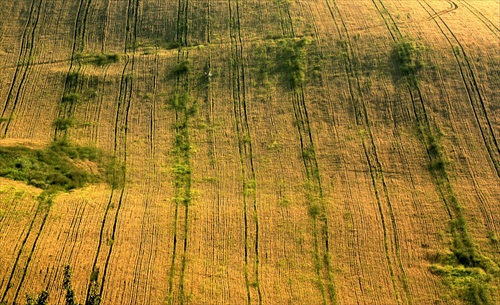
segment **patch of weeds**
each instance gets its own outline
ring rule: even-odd
[[[48,302],[49,293],[46,291],[42,291],[39,296],[35,296],[28,294],[26,296],[26,304],[29,305],[46,305]]]
[[[282,198],[284,199],[279,200],[278,204],[281,206],[286,208],[290,206],[291,204],[291,200],[287,198]]]
[[[116,53],[109,53],[91,54],[87,54],[81,53],[76,55],[76,59],[85,64],[85,63],[89,63],[98,66],[103,66],[118,62],[120,61],[120,55]]]
[[[425,67],[423,59],[423,54],[426,49],[424,45],[409,38],[404,38],[394,44],[391,56],[391,60],[394,68],[393,71],[395,79],[404,80],[413,85],[416,84],[418,73]]]
[[[78,81],[80,77],[80,75],[78,72],[74,71],[69,73],[68,72],[66,79],[66,83],[68,87],[72,87],[73,88],[77,86]]]
[[[444,258],[443,262],[431,265],[430,269],[432,273],[440,276],[445,279],[445,284],[450,290],[450,296],[458,296],[468,304],[473,305],[491,305],[495,303],[492,297],[492,291],[493,287],[491,283],[492,275],[480,267],[465,266],[459,263],[454,254],[450,254]]]
[[[315,156],[315,151],[313,147],[307,147],[303,149],[302,154],[302,158],[307,161],[310,160],[312,160]]]
[[[98,305],[101,303],[100,286],[98,282],[99,269],[97,268],[92,271],[92,272],[90,276],[89,289],[89,293],[85,305]]]
[[[498,244],[499,242],[498,236],[497,236],[495,232],[491,231],[488,231],[487,236],[487,237],[493,245],[494,244]]]
[[[74,104],[80,99],[81,95],[76,93],[72,93],[70,94],[65,94],[62,99],[62,103],[65,104]]]
[[[9,118],[0,117],[0,123],[7,122],[9,121]]]
[[[68,265],[64,267],[63,284],[63,289],[66,291],[65,300],[66,305],[79,305],[79,303],[77,303],[75,294],[71,281],[72,271],[69,265]]]
[[[75,126],[76,124],[76,120],[72,118],[58,118],[53,122],[53,126],[57,128],[59,130],[63,131]]]
[[[307,67],[307,57],[306,46],[309,42],[303,38],[301,39],[284,39],[278,41],[276,56],[277,64],[277,71],[283,75],[289,83],[292,89],[294,90],[301,86],[305,79],[305,74]]]
[[[190,62],[189,60],[186,60],[179,62],[174,68],[172,72],[173,76],[175,77],[179,77],[183,75],[188,73],[190,70]]]
[[[68,191],[73,189],[82,187],[89,183],[99,182],[105,179],[105,173],[109,166],[102,152],[96,148],[78,146],[65,141],[58,141],[43,149],[31,149],[24,147],[0,147],[0,176],[24,182],[44,190],[59,190]],[[84,164],[91,164],[96,168],[94,172],[88,170]]]
[[[321,215],[321,207],[317,204],[311,204],[309,207],[309,215],[314,219],[319,218],[317,217]]]

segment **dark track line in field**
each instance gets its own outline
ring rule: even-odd
[[[496,141],[486,110],[482,96],[477,85],[477,81],[475,77],[468,57],[461,43],[448,26],[440,17],[439,19],[448,30],[457,44],[458,44],[463,55],[463,59],[457,52],[454,52],[454,56],[459,66],[463,82],[466,88],[475,117],[482,134],[484,143],[487,148],[494,166],[497,171],[497,174],[500,178],[500,174],[498,170],[499,160],[495,160],[491,153],[490,148],[487,144],[480,121],[475,106],[474,108],[473,100],[478,101],[473,96],[471,92],[475,92],[479,100],[493,139],[498,150],[498,147]],[[473,173],[470,168],[468,160],[466,166],[466,167],[470,174],[479,203],[479,207],[487,228],[490,232],[496,232],[496,226],[494,221],[493,214],[486,200],[484,199]],[[445,33],[443,29],[435,19],[436,24],[449,43],[451,48],[453,49],[453,45],[450,38]],[[453,191],[448,177],[446,177],[449,191],[453,196]],[[460,216],[463,214],[460,207],[455,207],[457,215]],[[422,1],[428,6],[430,10],[435,11],[426,1]],[[464,72],[465,67],[463,67],[464,63],[463,60],[470,73]],[[423,6],[421,2],[418,3],[430,14],[430,11]],[[468,81],[467,82],[466,77],[470,77],[473,79]],[[497,243],[494,247],[498,250],[499,247]],[[468,87],[474,85],[473,89]],[[464,238],[471,238],[469,235]]]
[[[74,25],[73,42],[70,65],[65,80],[62,98],[59,103],[58,119],[67,119],[72,117],[76,106],[77,101],[66,103],[64,101],[65,97],[70,94],[78,94],[79,82],[83,82],[80,76],[82,69],[82,65],[75,57],[78,52],[83,53],[85,41],[85,29],[90,6],[92,0],[80,0]],[[68,134],[68,129],[60,130],[59,126],[55,125],[54,128],[54,141],[61,139],[59,133],[62,132],[64,140]],[[75,59],[76,61],[76,68],[75,65]]]
[[[28,268],[37,245],[38,241],[47,219],[50,209],[54,195],[50,194],[43,197],[38,198],[39,202],[36,212],[31,222],[26,235],[23,241],[19,250],[7,284],[6,290],[4,292],[0,301],[0,302],[4,302],[6,297],[9,290],[12,286],[12,282],[14,275],[18,269],[19,262],[23,253],[28,240],[32,234],[32,230],[37,219],[38,218],[42,217],[41,223],[36,231],[36,234],[34,238],[33,244],[28,251],[28,255],[24,264],[22,271],[17,271],[22,273],[21,277],[17,285],[16,291],[13,299],[14,305],[16,304],[16,300],[19,296],[20,290],[25,279]],[[41,215],[38,217],[36,216]]]
[[[238,146],[242,179],[244,219],[244,244],[245,280],[247,295],[247,303],[251,305],[252,301],[255,297],[258,304],[262,304],[263,300],[259,279],[260,260],[259,253],[259,218],[256,194],[256,176],[253,158],[253,152],[250,126],[247,111],[247,105],[243,43],[241,32],[241,13],[239,0],[228,0],[230,19],[231,53],[231,63],[232,67],[231,72],[233,103],[233,109],[238,139]],[[252,245],[248,244],[250,243],[251,230],[256,235]],[[251,251],[254,256],[254,263],[250,262]],[[252,229],[249,224],[253,218],[254,224]]]
[[[354,54],[349,32],[337,4],[335,0],[333,0],[333,6],[340,20],[341,28],[329,1],[326,1],[332,16],[335,22],[339,36],[346,38],[346,73],[348,80],[350,94],[356,114],[356,124],[362,128],[366,128],[369,136],[368,145],[362,136],[362,144],[368,164],[381,219],[383,228],[384,242],[385,252],[396,300],[399,304],[405,301],[399,293],[398,285],[396,282],[396,276],[401,284],[405,294],[407,304],[412,304],[412,298],[409,288],[406,274],[401,257],[401,250],[397,233],[397,224],[395,219],[393,206],[389,194],[383,168],[378,156],[377,149],[372,132],[369,117],[358,74],[353,63]],[[373,1],[372,1],[378,10],[393,38],[402,36],[392,17],[387,11],[380,1],[381,8]],[[392,266],[392,260],[389,253],[388,230],[382,206],[383,199],[385,201],[390,219],[390,225],[392,229],[392,241],[394,254],[399,275],[397,275]],[[388,16],[390,20],[386,20],[384,16]],[[390,30],[394,28],[395,34]],[[379,193],[382,188],[382,194]]]
[[[106,280],[109,264],[113,251],[119,214],[122,206],[126,183],[127,166],[127,146],[128,128],[129,112],[131,105],[131,97],[133,89],[133,79],[127,72],[134,71],[135,59],[135,50],[133,47],[136,40],[136,33],[138,14],[138,4],[139,0],[129,0],[127,8],[126,34],[124,43],[125,63],[121,74],[120,87],[117,103],[117,110],[115,118],[113,155],[115,159],[123,163],[123,171],[120,173],[122,182],[120,186],[120,193],[115,213],[109,221],[113,223],[110,237],[108,237],[108,249],[103,268],[98,268],[98,262],[101,255],[104,238],[104,230],[108,222],[109,212],[113,207],[113,201],[115,194],[115,187],[113,186],[102,222],[100,233],[99,241],[91,272],[103,271],[99,285],[99,295],[102,297]],[[123,128],[123,147],[122,158],[118,157],[118,140],[120,136],[120,112],[124,112],[122,116]],[[92,283],[89,281],[86,297],[86,302],[91,302],[91,297]],[[133,34],[130,34],[131,29],[130,24],[133,20],[134,24],[132,28]],[[117,181],[116,179],[120,180],[120,178],[113,177],[113,182]],[[132,54],[128,55],[131,47]]]
[[[456,0],[458,1],[474,15],[498,38],[500,38],[500,28],[495,25],[495,23],[490,20],[483,14],[477,9],[467,1],[463,0]]]
[[[313,228],[315,271],[318,280],[318,284],[322,297],[323,304],[338,304],[332,272],[331,260],[329,250],[329,227],[323,193],[323,189],[315,149],[306,102],[304,85],[300,84],[295,87],[290,83],[290,89],[292,92],[292,102],[296,126],[301,148],[301,157],[306,174],[307,184],[306,194],[308,198],[308,202],[310,211],[318,206],[320,211],[319,215],[311,215],[313,224]],[[286,38],[295,38],[295,34],[292,17],[290,13],[289,6],[285,4],[284,13],[287,17],[287,21],[283,20],[281,22],[289,23],[281,28],[290,29],[283,33]],[[319,39],[316,27],[315,38]]]
[[[21,246],[17,254],[16,259],[12,268],[9,278],[7,282],[6,288],[3,293],[0,302],[5,302],[6,297],[8,292],[12,285],[12,281],[19,262],[25,246],[31,234],[34,225],[38,215],[41,211],[41,207],[42,203],[40,201],[37,208],[37,209],[33,218],[29,225],[28,230],[22,242],[21,241]]]
[[[8,130],[18,104],[20,94],[22,90],[32,59],[35,42],[35,34],[40,16],[43,0],[40,0],[36,8],[35,3],[33,0],[30,10],[29,18],[24,29],[19,58],[19,60],[22,64],[23,69],[19,69],[20,67],[19,62],[15,72],[13,80],[10,87],[1,117],[4,118],[5,114],[11,103],[12,103],[12,109],[10,110],[7,122],[0,123],[0,126],[4,125],[3,137],[6,138]],[[22,74],[18,85],[17,86],[15,94],[13,93],[19,74]],[[34,21],[32,20],[33,12],[36,9],[36,16]],[[14,94],[15,96],[14,101],[12,101]]]
[[[186,168],[188,172],[184,173],[174,172],[175,188],[175,205],[172,256],[169,274],[167,304],[174,304],[174,280],[176,273],[176,264],[178,248],[182,243],[182,252],[180,260],[179,289],[179,305],[188,302],[185,290],[185,273],[188,261],[187,257],[188,251],[189,219],[189,207],[191,203],[192,192],[191,187],[192,180],[191,175],[192,170],[191,165],[190,149],[181,146],[190,146],[189,123],[190,115],[186,105],[180,108],[175,108],[175,122],[174,126],[175,134],[174,157],[176,166],[179,165]],[[180,46],[178,49],[177,65],[189,63],[188,32],[189,0],[179,0],[178,3],[176,39]],[[176,76],[176,94],[180,99],[183,94],[189,99],[190,84],[189,75],[189,70],[184,73]],[[182,228],[179,228],[180,214],[181,204],[184,208],[184,220],[182,224]],[[178,234],[181,229],[182,234]]]
[[[458,5],[454,2],[449,0],[445,0],[450,4],[450,8],[437,12],[434,14],[426,18],[426,20],[431,20],[438,17],[451,12],[458,9]]]
[[[167,305],[172,305],[173,303],[174,285],[175,269],[177,253],[178,233],[179,209],[179,204],[178,200],[175,200],[174,220],[173,227],[172,255],[169,272]],[[184,11],[183,0],[178,0],[177,9],[176,36],[176,40],[179,45],[184,46],[188,43],[186,41],[182,42],[182,37],[185,36],[181,34],[184,27],[182,23],[182,12]],[[179,91],[179,85],[180,81],[179,77],[176,77],[176,95]],[[178,49],[178,57],[177,62],[179,63],[181,61],[180,56],[184,54]],[[179,117],[177,111],[175,111],[175,122],[178,123]],[[176,196],[179,191],[176,186],[175,191]],[[177,137],[178,130],[176,128],[176,136]]]
[[[472,108],[485,145],[498,177],[500,178],[500,148],[492,127],[484,101],[478,82],[468,56],[463,46],[460,41],[442,18],[438,16],[434,21],[448,42],[453,51],[454,56],[459,67],[463,83],[467,91],[470,103]],[[430,10],[434,12],[436,11],[425,1],[419,1],[419,3],[424,10],[429,14],[431,14]],[[443,25],[448,31],[452,38],[448,36],[443,28]],[[458,46],[458,50],[454,48],[453,39]],[[428,8],[423,5],[422,2],[426,4]],[[442,27],[438,21],[438,20],[442,23]]]

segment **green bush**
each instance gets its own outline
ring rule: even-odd
[[[53,126],[60,130],[66,130],[76,125],[76,121],[72,118],[59,118],[54,121]]]
[[[62,104],[63,103],[73,104],[76,103],[81,96],[80,95],[75,93],[70,93],[72,94],[67,94],[63,96],[62,100]]]
[[[409,84],[414,84],[416,81],[418,73],[424,68],[423,55],[425,48],[423,45],[411,39],[407,38],[396,42],[393,48],[391,56],[394,68],[394,73],[397,78],[401,78],[405,79],[411,83]]]
[[[278,47],[276,55],[277,63],[277,71],[285,75],[288,82],[289,82],[292,89],[296,89],[302,85],[305,79],[305,74],[307,66],[307,53],[306,51],[307,39],[284,39],[278,41]]]
[[[187,73],[190,71],[190,64],[189,60],[185,60],[180,62],[176,65],[176,66],[173,71],[173,75],[177,77],[178,77]]]
[[[26,182],[26,183],[45,190],[52,189],[63,190],[67,191],[73,189],[82,187],[86,184],[103,180],[105,171],[109,168],[109,162],[105,161],[102,153],[95,148],[77,146],[64,141],[58,141],[44,149],[29,149],[25,147],[0,147],[0,176],[12,179]],[[99,173],[90,173],[80,166],[77,165],[77,161],[85,161],[88,160],[98,164]]]

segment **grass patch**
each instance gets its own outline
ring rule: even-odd
[[[172,73],[174,77],[179,77],[183,75],[188,73],[190,70],[190,61],[188,60],[183,60],[176,65],[173,70]]]
[[[473,305],[489,305],[495,304],[492,295],[493,286],[491,285],[492,276],[482,268],[478,267],[468,267],[461,264],[457,261],[454,254],[449,254],[446,258],[445,264],[433,264],[430,268],[432,273],[440,276],[445,279],[445,284],[450,290],[450,297],[458,296],[468,304]]]
[[[113,162],[107,161],[102,152],[96,148],[92,147],[85,147],[74,145],[66,141],[58,141],[43,149],[31,149],[19,146],[13,147],[0,147],[0,176],[11,179],[21,181],[44,190],[59,190],[68,191],[73,189],[82,187],[89,183],[93,183],[103,181],[109,181],[109,174],[113,169]],[[96,168],[93,170],[87,169],[92,167]]]
[[[290,84],[291,88],[294,90],[302,85],[305,79],[305,74],[307,67],[307,57],[306,46],[308,42],[305,38],[301,39],[284,39],[278,41],[276,56],[277,67],[277,71],[284,75],[286,79]]]
[[[120,55],[116,53],[110,53],[90,54],[80,53],[76,55],[76,59],[80,61],[81,63],[86,64],[92,64],[96,66],[103,66],[112,64],[120,61]]]
[[[53,122],[53,126],[57,128],[59,130],[66,130],[76,125],[76,123],[75,119],[71,118],[58,118]]]
[[[404,80],[411,84],[416,85],[417,77],[420,71],[425,67],[423,59],[424,52],[426,49],[424,45],[409,38],[404,38],[394,44],[391,56],[391,60],[393,67],[393,74],[396,80]]]
[[[65,94],[62,99],[62,103],[65,104],[74,104],[80,99],[81,95],[76,93],[72,93],[70,94]]]

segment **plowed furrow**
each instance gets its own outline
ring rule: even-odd
[[[43,0],[40,0],[36,5],[34,0],[30,9],[30,15],[23,34],[21,49],[19,57],[18,64],[1,116],[3,118],[7,118],[7,121],[0,124],[3,130],[3,137],[6,137],[12,119],[14,115],[25,80],[32,61],[35,48],[36,38],[36,32],[42,8]]]
[[[251,132],[247,112],[247,102],[246,94],[244,54],[241,27],[241,19],[240,4],[238,0],[234,1],[229,0],[230,27],[232,68],[231,72],[233,103],[233,109],[238,139],[238,147],[240,158],[241,175],[242,179],[244,223],[245,277],[248,304],[255,302],[262,305],[262,295],[259,283],[259,219],[256,194],[256,177],[252,152],[252,145]]]
[[[353,63],[354,57],[353,49],[349,33],[340,11],[335,1],[332,6],[328,0],[327,3],[333,19],[334,19],[339,36],[347,42],[345,49],[346,56],[345,65],[345,70],[347,77],[350,96],[353,104],[356,117],[356,124],[363,130],[367,132],[368,139],[361,138],[363,148],[369,168],[375,195],[379,209],[382,224],[387,263],[391,276],[395,297],[398,303],[404,302],[410,304],[413,302],[408,288],[407,279],[401,258],[401,252],[399,239],[397,234],[398,230],[392,204],[389,195],[383,169],[377,153],[377,149],[372,132],[365,100],[363,95],[359,78],[359,71],[357,71]],[[401,35],[396,25],[392,24],[392,19],[381,3],[382,9],[373,1],[389,30],[396,29],[390,33],[393,38]],[[404,296],[401,296],[401,287],[404,292]],[[389,220],[384,218],[387,212]],[[385,16],[389,16],[388,20],[386,20]]]
[[[86,37],[85,32],[87,18],[92,0],[80,0],[75,20],[73,36],[73,41],[70,65],[66,77],[61,101],[59,103],[59,108],[58,119],[68,119],[72,118],[78,101],[65,101],[65,98],[71,95],[75,96],[79,94],[83,85],[83,80],[80,78],[83,73],[83,68],[80,62],[76,58],[77,54],[84,52],[85,40]],[[54,131],[54,140],[59,140],[68,136],[68,129],[61,130],[57,124]]]
[[[6,300],[13,300],[15,303],[18,298],[23,283],[26,277],[26,273],[33,256],[33,253],[37,245],[38,241],[47,219],[50,209],[52,196],[48,194],[48,197],[40,197],[37,210],[31,222],[26,235],[19,250],[7,283],[6,289],[3,293],[0,302],[6,302]]]
[[[463,0],[457,0],[462,6],[466,8],[482,22],[496,37],[500,39],[500,30],[498,20],[496,20],[497,23],[493,22],[471,4],[467,1]]]
[[[123,203],[127,174],[126,168],[127,164],[127,144],[129,113],[131,102],[131,98],[133,87],[133,79],[131,76],[134,70],[135,56],[135,48],[129,49],[135,44],[136,38],[136,30],[138,15],[138,0],[129,0],[127,8],[126,34],[124,41],[125,63],[121,75],[119,94],[117,102],[117,110],[114,125],[114,141],[113,150],[114,158],[119,162],[123,162],[123,171],[114,173],[113,181],[121,181],[120,190],[112,189],[102,223],[98,245],[91,272],[100,272],[101,278],[98,282],[99,294],[102,298],[108,273],[109,263],[113,252],[114,242],[116,238],[117,226],[120,211]],[[86,302],[92,302],[94,292],[92,291],[94,283],[90,281],[87,291],[86,298]],[[115,208],[114,214],[109,212]],[[114,196],[118,196],[117,200]]]
[[[459,67],[463,83],[467,91],[469,101],[473,110],[475,118],[492,163],[499,178],[500,178],[500,148],[497,140],[485,105],[484,98],[479,85],[480,81],[476,78],[474,70],[470,60],[460,40],[455,35],[451,29],[441,17],[437,17],[434,21],[448,42],[454,53],[454,56]],[[428,14],[435,12],[434,8],[425,1],[419,1],[419,3]],[[454,47],[458,45],[458,50]]]

